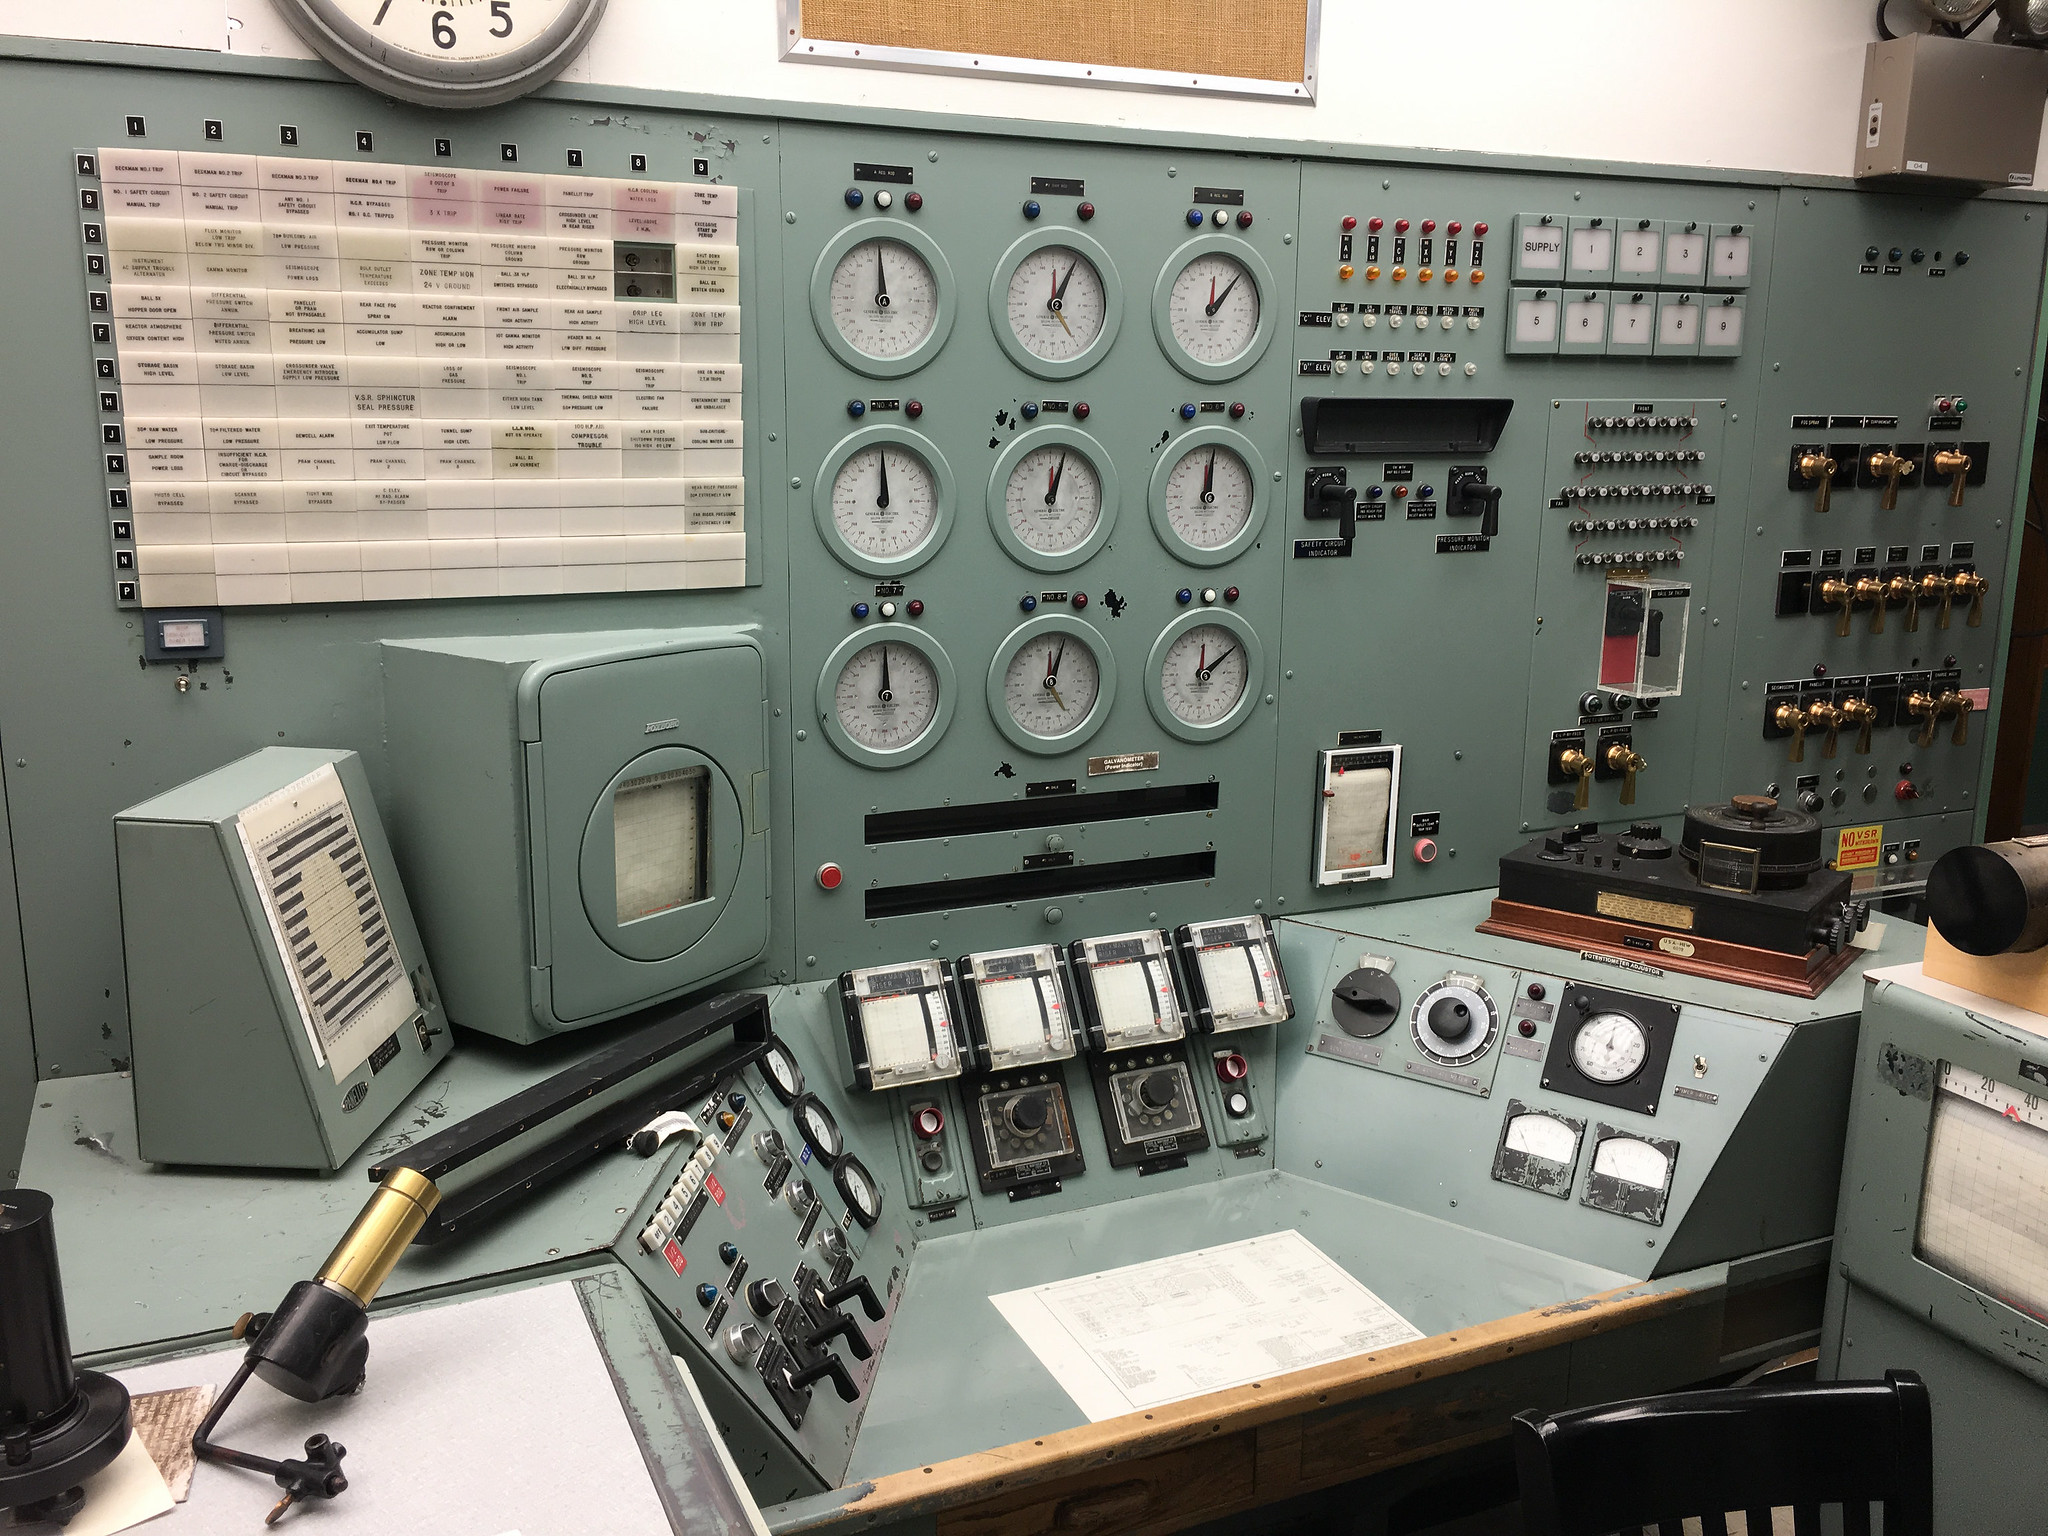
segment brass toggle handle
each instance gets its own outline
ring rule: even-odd
[[[1944,691],[1940,701],[1944,714],[1952,714],[1956,720],[1956,727],[1951,739],[1952,745],[1967,745],[1969,717],[1974,707],[1973,700],[1966,694],[1956,690]]]
[[[1857,724],[1860,728],[1855,751],[1859,754],[1868,754],[1872,749],[1872,735],[1877,708],[1866,699],[1855,697],[1843,701],[1836,707],[1844,724]]]
[[[1939,598],[1946,602],[1949,589],[1948,578],[1938,573],[1930,572],[1917,580],[1915,600],[1909,609],[1906,627],[1907,631],[1917,631],[1919,627],[1919,609],[1925,603]]]
[[[1931,746],[1941,711],[1941,701],[1932,695],[1916,690],[1908,694],[1905,707],[1907,715],[1924,720],[1924,727],[1914,738],[1916,745],[1923,747]]]
[[[1872,608],[1871,634],[1882,634],[1884,629],[1886,584],[1874,575],[1857,578],[1852,590],[1853,603],[1869,603]]]
[[[1971,605],[1966,622],[1966,627],[1981,627],[1986,593],[1989,585],[1988,579],[1975,571],[1963,571],[1948,579],[1950,591],[1955,596],[1968,595],[1971,599]]]
[[[1794,704],[1782,703],[1773,710],[1772,721],[1775,726],[1791,733],[1791,745],[1789,751],[1788,761],[1795,763],[1804,762],[1805,734],[1811,723],[1811,717],[1807,711]]]
[[[1896,509],[1899,483],[1902,477],[1914,474],[1918,467],[1916,463],[1888,450],[1879,450],[1866,457],[1865,466],[1870,476],[1884,481],[1879,510],[1887,511]]]
[[[1932,463],[1935,474],[1950,479],[1951,487],[1948,505],[1952,507],[1963,506],[1966,478],[1973,465],[1972,456],[1956,450],[1940,449],[1933,456]]]
[[[1559,765],[1565,772],[1574,776],[1577,781],[1573,809],[1584,810],[1589,806],[1590,781],[1595,767],[1593,759],[1580,749],[1572,748],[1560,754]]]
[[[1808,728],[1821,727],[1826,730],[1821,752],[1823,758],[1832,759],[1837,755],[1838,735],[1846,719],[1836,705],[1823,699],[1807,707]]]
[[[1840,614],[1835,633],[1837,637],[1846,637],[1850,634],[1855,590],[1849,582],[1839,577],[1830,577],[1823,581],[1820,589],[1823,601],[1827,605],[1839,608]]]
[[[1619,799],[1620,805],[1634,805],[1636,796],[1636,775],[1647,767],[1647,761],[1625,743],[1617,742],[1606,748],[1605,759],[1609,770],[1623,773],[1623,785]]]
[[[1829,509],[1833,477],[1837,469],[1836,461],[1824,453],[1808,452],[1801,455],[1797,461],[1798,472],[1807,483],[1815,486],[1814,512],[1825,515]]]

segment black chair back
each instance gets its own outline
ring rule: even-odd
[[[1930,1395],[1917,1373],[1895,1370],[1881,1382],[1812,1383],[1708,1390],[1643,1398],[1549,1415],[1517,1414],[1513,1430],[1526,1536],[1680,1536],[1684,1518],[1698,1518],[1705,1536],[1728,1536],[1724,1511],[1743,1511],[1750,1536],[1770,1536],[1773,1508],[1791,1508],[1798,1536],[1820,1536],[1820,1506],[1840,1505],[1845,1536],[1870,1536],[1870,1503],[1884,1506],[1883,1536],[1933,1536]]]

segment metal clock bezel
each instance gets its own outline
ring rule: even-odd
[[[1240,237],[1219,233],[1197,235],[1179,246],[1169,257],[1155,281],[1152,302],[1153,331],[1161,349],[1180,372],[1198,381],[1218,382],[1236,378],[1257,365],[1272,341],[1277,328],[1274,305],[1275,279],[1265,260]],[[1259,290],[1260,320],[1248,347],[1231,361],[1215,364],[1201,362],[1189,355],[1173,335],[1170,317],[1170,300],[1173,283],[1185,267],[1198,256],[1213,253],[1225,254],[1246,266]]]
[[[956,500],[955,483],[950,466],[934,441],[919,433],[894,424],[880,424],[855,430],[833,445],[821,462],[813,487],[813,515],[819,534],[836,559],[853,570],[873,576],[893,576],[911,571],[930,560],[944,544],[952,528]],[[933,476],[937,506],[932,530],[923,542],[906,554],[882,560],[856,550],[842,538],[834,520],[832,500],[837,474],[850,458],[869,446],[896,445],[921,458]]]
[[[1116,678],[1114,656],[1103,633],[1077,617],[1056,613],[1037,616],[1017,626],[1000,642],[989,667],[986,695],[991,718],[1003,736],[1019,748],[1040,755],[1057,755],[1079,748],[1101,728],[1114,701]],[[1084,642],[1095,656],[1100,680],[1097,698],[1091,710],[1075,728],[1057,738],[1038,737],[1023,729],[1009,712],[1005,689],[1008,666],[1018,649],[1039,635],[1053,633],[1071,635]]]
[[[333,0],[278,0],[279,7],[296,33],[330,64],[361,84],[406,102],[446,109],[464,109],[496,105],[516,98],[550,81],[585,46],[606,9],[607,0],[572,0],[568,9],[535,39],[489,59],[444,62],[378,41]]]
[[[1264,655],[1262,642],[1248,621],[1231,610],[1195,606],[1175,616],[1162,630],[1149,651],[1144,681],[1147,703],[1156,721],[1173,736],[1188,742],[1208,742],[1221,739],[1241,727],[1259,705],[1264,679]],[[1240,700],[1222,720],[1200,725],[1189,724],[1174,713],[1165,701],[1159,675],[1169,648],[1178,637],[1202,625],[1213,623],[1230,631],[1237,636],[1246,656],[1246,688]]]
[[[958,311],[952,270],[939,244],[921,229],[890,217],[856,219],[826,241],[815,263],[810,282],[810,303],[815,329],[828,350],[848,368],[872,378],[901,378],[930,363],[946,342]],[[861,352],[843,337],[830,317],[831,280],[838,263],[851,248],[869,239],[893,239],[916,251],[932,271],[937,291],[937,306],[932,330],[925,340],[899,357],[883,359]]]
[[[1031,429],[1012,439],[995,461],[987,487],[987,514],[996,539],[1010,557],[1027,568],[1042,572],[1060,572],[1079,566],[1103,547],[1112,533],[1120,505],[1120,480],[1105,448],[1093,435],[1064,424],[1046,424]],[[1055,554],[1033,549],[1018,536],[1007,516],[1007,485],[1016,465],[1037,448],[1062,443],[1080,452],[1092,465],[1102,490],[1102,513],[1091,533],[1071,550]]]
[[[1015,365],[1038,377],[1054,381],[1073,378],[1093,368],[1106,355],[1120,328],[1124,305],[1120,275],[1106,248],[1076,228],[1055,225],[1034,229],[1013,242],[998,259],[989,286],[989,311],[992,328],[999,344]],[[1092,263],[1104,287],[1105,311],[1102,329],[1095,341],[1073,358],[1058,360],[1041,359],[1022,344],[1009,324],[1008,290],[1016,269],[1026,257],[1050,246],[1072,247]]]
[[[918,760],[944,736],[955,710],[956,676],[949,657],[936,640],[914,626],[898,623],[864,625],[846,636],[828,655],[821,669],[816,690],[816,704],[820,727],[830,744],[850,761],[867,767],[896,768]],[[852,656],[865,647],[884,642],[908,646],[924,654],[939,679],[939,701],[930,726],[908,745],[891,751],[878,751],[854,741],[837,718],[836,686],[839,675]]]
[[[1148,491],[1148,510],[1154,532],[1168,552],[1184,563],[1206,568],[1222,565],[1244,553],[1256,543],[1269,507],[1268,473],[1262,456],[1247,436],[1229,427],[1204,426],[1191,429],[1169,443],[1156,464]],[[1193,449],[1212,444],[1229,448],[1245,463],[1252,487],[1252,504],[1244,530],[1224,544],[1209,550],[1188,544],[1171,526],[1166,505],[1166,485],[1174,467]]]

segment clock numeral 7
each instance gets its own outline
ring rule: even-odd
[[[391,6],[393,0],[383,0],[373,21],[372,25],[381,25],[385,18]]]
[[[493,36],[501,38],[510,36],[514,27],[513,18],[510,11],[509,0],[492,0],[490,9],[495,22],[490,30]],[[502,23],[502,27],[496,23]]]

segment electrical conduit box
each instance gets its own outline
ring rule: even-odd
[[[118,814],[115,831],[129,1000],[139,1155],[159,1163],[334,1169],[342,1165],[448,1052],[450,1035],[360,759],[348,751],[269,747]]]
[[[384,641],[383,652],[393,834],[453,1022],[521,1042],[600,1022],[726,978],[763,955],[769,934],[766,676],[763,652],[750,630],[718,628]]]
[[[1997,186],[2033,186],[2044,98],[2048,98],[2048,57],[2035,49],[1916,34],[1867,45],[1856,163],[1857,179],[1895,185],[1920,184],[1965,191]]]

